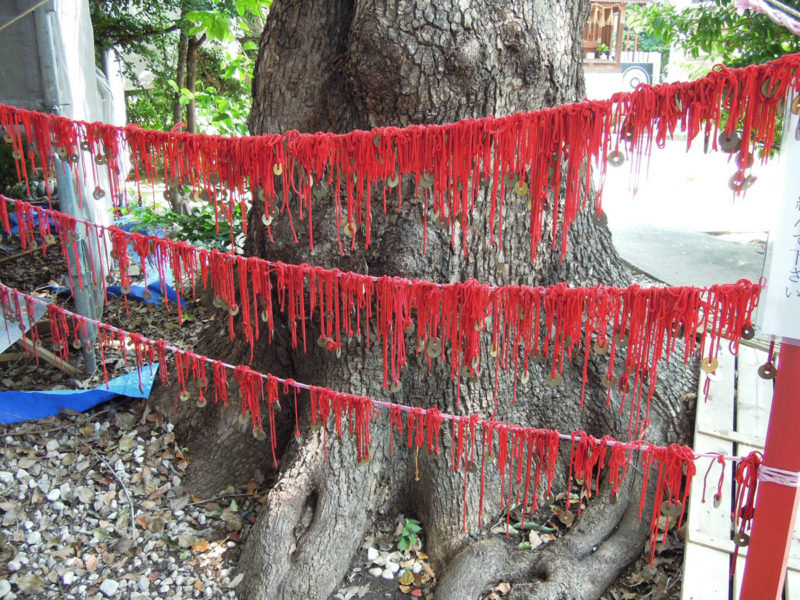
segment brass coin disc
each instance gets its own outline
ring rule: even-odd
[[[280,163],[275,163],[273,166],[273,172],[275,176],[281,176],[283,172],[283,165]]]
[[[765,363],[758,368],[758,375],[763,379],[774,379],[776,375],[777,371],[774,365],[770,363]]]
[[[570,512],[566,511],[561,513],[559,519],[564,525],[569,526],[574,522],[574,514]]]
[[[497,346],[496,345],[492,345],[489,349],[489,355],[493,358],[497,356],[499,350]]]
[[[739,532],[735,533],[733,538],[734,544],[738,547],[745,547],[749,545],[750,537],[747,533]]]
[[[212,303],[214,307],[220,308],[222,307],[224,303],[222,298],[221,295],[217,294],[217,296],[216,294]]]
[[[82,346],[82,343],[80,339],[74,339],[72,342],[72,347],[77,350],[78,348],[79,350]]]
[[[594,212],[593,217],[595,223],[600,226],[607,226],[608,222],[607,214],[603,211],[598,214]]]
[[[179,399],[181,402],[185,402],[189,400],[189,393],[184,391],[179,394]]]
[[[593,344],[593,349],[596,354],[603,355],[607,354],[609,350],[609,346],[608,342],[604,339],[599,339]]]
[[[702,360],[700,365],[702,370],[707,373],[711,373],[717,370],[718,364],[718,359],[714,358],[707,357]]]
[[[44,235],[44,240],[45,244],[50,245],[56,243],[56,236],[51,233]]]
[[[682,506],[680,502],[673,502],[666,500],[661,503],[660,510],[661,514],[668,517],[677,517],[681,514]]]
[[[402,382],[398,381],[396,381],[391,384],[389,388],[390,393],[394,394],[399,392],[402,388]]]
[[[229,307],[228,311],[231,316],[235,316],[239,314],[240,309],[239,305],[234,303]]]
[[[99,165],[106,165],[108,162],[108,157],[102,154],[99,154],[94,156],[94,162]]]
[[[238,420],[240,425],[244,425],[249,421],[251,420],[250,413],[249,409],[248,411],[241,412],[238,417]]]
[[[612,376],[610,379],[606,376],[601,381],[601,385],[606,389],[610,389],[614,387],[618,381],[618,379],[617,378]]]
[[[733,152],[739,148],[741,140],[739,134],[735,131],[727,132],[722,130],[718,137],[718,145],[723,152],[729,153]]]
[[[761,88],[761,93],[765,98],[770,99],[774,97],[778,92],[780,88],[780,82],[778,82],[773,88],[772,83],[772,78],[768,77],[763,81]]]
[[[8,144],[11,144],[13,141],[12,135],[6,132],[3,137],[4,142]]]
[[[735,161],[737,165],[740,169],[747,169],[753,166],[754,162],[754,155],[749,152],[743,153],[745,154],[740,153],[736,155]]]
[[[260,441],[262,441],[266,439],[266,434],[263,429],[264,428],[255,428],[254,426],[252,433],[254,438]]]
[[[203,408],[206,406],[207,402],[206,398],[200,396],[196,402],[196,406],[199,408]]]
[[[261,218],[262,224],[267,227],[271,225],[273,221],[272,217],[267,214],[263,214]]]
[[[55,151],[59,158],[63,160],[66,158],[67,154],[67,150],[63,147],[59,146],[60,147],[56,147]]]
[[[742,328],[741,334],[741,338],[746,340],[750,340],[754,338],[755,334],[755,328],[751,325],[747,325]]]
[[[397,175],[393,175],[388,178],[387,179],[387,183],[388,187],[392,188],[396,188],[399,184],[399,176]]]
[[[625,334],[617,334],[614,338],[615,345],[620,348],[627,347],[628,343],[628,336]]]
[[[122,285],[121,288],[121,292],[123,295],[127,295],[129,294],[131,290],[130,285]]]
[[[346,236],[351,237],[353,236],[354,232],[355,229],[353,224],[349,222],[345,225],[343,230]]]
[[[729,178],[728,184],[729,188],[734,191],[738,192],[745,188],[744,187],[745,178],[741,172],[737,172]]]
[[[721,504],[721,496],[718,494],[714,494],[713,499],[713,507],[718,509]]]
[[[741,186],[742,190],[746,190],[753,186],[757,179],[757,177],[753,175],[748,175],[743,181]]]
[[[77,154],[73,153],[70,153],[65,156],[65,159],[67,162],[75,164],[79,162],[79,158]]]
[[[523,181],[518,181],[514,186],[514,190],[515,194],[519,196],[523,196],[527,195],[529,191],[529,187],[527,183]]]
[[[469,368],[465,365],[461,365],[458,370],[459,375],[464,378],[468,377],[469,375]]]
[[[433,175],[428,172],[423,172],[420,176],[420,186],[425,189],[429,189],[433,187],[434,179]]]
[[[613,166],[617,167],[622,165],[625,160],[625,155],[619,150],[614,150],[608,155],[607,162]]]
[[[612,491],[611,495],[610,493],[610,503],[613,505],[617,503],[618,501],[618,496],[615,492]]]
[[[269,314],[266,310],[262,310],[264,311],[261,311],[260,316],[262,322],[267,323],[269,320]]]
[[[95,200],[99,200],[105,197],[105,192],[102,188],[98,186],[94,190],[92,195]]]
[[[427,347],[427,353],[430,358],[436,358],[440,356],[442,352],[442,347],[441,343],[437,339],[433,339],[428,342]]]
[[[800,115],[800,94],[793,99],[793,100],[791,104],[791,112],[796,115]]]
[[[563,377],[560,373],[555,375],[557,376],[548,378],[547,382],[550,387],[553,388],[560,386],[563,382]]]
[[[523,384],[527,384],[530,378],[530,374],[527,370],[523,370],[520,376],[520,382]]]
[[[80,149],[84,151],[91,151],[91,145],[89,141],[82,141],[80,144]]]
[[[146,288],[142,294],[142,296],[144,300],[148,300],[152,299],[152,293],[147,289]]]
[[[20,160],[21,158],[21,153],[17,150],[13,150],[12,153],[12,158],[15,160]]]

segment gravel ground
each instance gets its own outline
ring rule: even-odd
[[[30,597],[76,599],[127,598],[134,599],[235,598],[235,588],[241,579],[233,574],[241,539],[254,516],[257,502],[264,499],[255,480],[244,491],[205,501],[189,496],[180,486],[188,461],[176,443],[171,424],[158,413],[150,413],[141,424],[142,404],[132,408],[127,402],[80,415],[65,415],[8,427],[2,435],[2,460],[0,464],[0,598],[9,599]]]

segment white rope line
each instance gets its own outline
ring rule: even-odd
[[[768,482],[795,488],[800,487],[800,471],[790,471],[774,467],[770,467],[762,464],[759,468],[758,473],[758,479],[760,483]]]
[[[736,0],[736,6],[738,10],[751,9],[766,14],[771,20],[778,24],[787,28],[796,35],[800,36],[800,21],[779,10],[764,0]]]

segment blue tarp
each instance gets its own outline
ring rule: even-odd
[[[59,409],[70,409],[81,412],[117,396],[126,396],[134,398],[148,398],[158,367],[158,362],[150,366],[145,365],[141,370],[141,389],[137,370],[111,380],[107,384],[103,383],[94,389],[82,390],[18,391],[10,391],[0,392],[0,423],[6,424],[42,418],[59,414]]]

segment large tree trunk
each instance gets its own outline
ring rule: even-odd
[[[370,0],[277,0],[270,9],[257,63],[250,126],[254,135],[289,130],[342,132],[379,126],[445,122],[538,109],[583,98],[581,37],[590,2],[421,0],[417,2]],[[499,494],[488,492],[482,529],[478,524],[479,477],[468,482],[466,533],[462,528],[463,473],[451,473],[446,434],[441,455],[416,457],[388,453],[388,419],[379,419],[372,428],[372,461],[359,467],[351,444],[328,441],[327,460],[323,460],[323,432],[307,430],[298,442],[290,433],[295,419],[284,409],[278,443],[280,465],[276,484],[249,537],[240,567],[245,574],[240,596],[252,599],[326,598],[336,588],[379,508],[399,508],[423,520],[428,552],[439,569],[438,599],[475,598],[494,580],[512,580],[515,598],[597,598],[621,569],[640,553],[647,528],[637,520],[638,493],[631,502],[624,493],[614,505],[598,497],[566,536],[540,551],[522,551],[482,535],[499,509]],[[536,261],[530,262],[527,211],[509,209],[504,217],[503,248],[489,245],[489,202],[476,203],[468,251],[450,245],[450,231],[429,228],[427,251],[422,255],[422,206],[409,182],[404,182],[405,211],[374,215],[372,246],[339,256],[331,189],[315,185],[314,251],[303,236],[296,244],[283,214],[273,226],[274,244],[266,238],[258,202],[251,212],[246,252],[292,263],[308,263],[378,275],[384,274],[446,282],[472,278],[497,284],[546,285],[562,281],[573,285],[626,284],[629,279],[606,228],[584,213],[571,227],[569,249],[564,259],[549,249],[553,223],[547,223]],[[391,395],[382,386],[382,353],[352,339],[338,356],[313,344],[307,353],[289,350],[287,326],[280,327],[274,344],[259,344],[253,368],[342,391],[462,414],[493,414],[493,381],[491,374],[462,383],[456,407],[456,385],[440,366],[429,370],[412,352],[400,391]],[[546,385],[547,368],[536,367],[512,406],[512,376],[499,374],[498,419],[568,432],[581,429],[595,435],[628,436],[628,421],[606,406],[606,391],[599,386],[603,365],[591,358],[585,408],[579,409],[582,365],[565,365],[564,384],[555,389]],[[207,409],[201,425],[189,423],[185,429],[203,434],[194,447],[193,484],[206,493],[267,466],[268,446],[230,433],[234,417]],[[652,406],[649,437],[653,442],[680,441],[685,424],[678,400],[692,383],[680,368],[666,368]],[[225,342],[210,342],[209,354],[231,357]],[[497,490],[497,480],[487,470],[486,490]],[[247,352],[239,346],[232,357],[247,361]],[[213,440],[226,433],[224,444]]]

